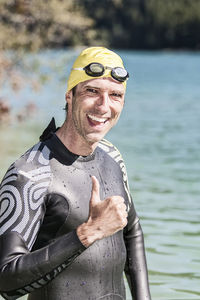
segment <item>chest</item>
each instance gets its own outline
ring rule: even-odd
[[[87,221],[89,213],[89,204],[91,196],[92,186],[91,176],[96,176],[99,182],[100,188],[100,199],[103,200],[108,197],[116,195],[120,195],[125,199],[125,203],[128,202],[126,192],[124,188],[123,179],[122,173],[118,165],[111,162],[101,161],[97,163],[94,160],[93,162],[80,164],[78,166],[74,165],[66,166],[61,165],[59,166],[53,166],[53,179],[51,187],[48,193],[61,194],[65,200],[68,204],[68,210],[66,213],[65,227],[64,230],[70,231],[74,229],[79,225],[86,221]],[[63,214],[65,210],[63,206],[63,211],[61,208],[61,213]]]

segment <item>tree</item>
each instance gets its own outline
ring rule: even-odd
[[[1,0],[0,5],[0,18],[1,22],[0,29],[0,45],[1,49],[6,49],[10,48],[15,49],[24,48],[30,50],[35,50],[47,47],[55,47],[72,46],[78,44],[87,44],[91,39],[95,33],[92,27],[93,23],[92,19],[83,15],[81,6],[77,5],[77,1],[48,0],[44,1],[36,0]]]

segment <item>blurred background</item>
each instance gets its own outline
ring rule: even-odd
[[[61,125],[65,117],[64,107],[65,103],[66,80],[74,59],[84,47],[97,45],[109,47],[121,55],[130,74],[128,83],[125,107],[119,122],[107,136],[120,150],[125,160],[129,177],[129,182],[134,201],[144,232],[152,300],[200,299],[200,249],[199,245],[200,225],[200,121],[200,33],[200,0],[73,0],[48,0],[44,1],[34,0],[0,0],[0,7],[0,179],[2,179],[9,165],[35,143],[54,115],[58,127]],[[130,292],[127,287],[127,300],[131,300]]]

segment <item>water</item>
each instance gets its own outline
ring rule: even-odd
[[[120,149],[126,162],[130,185],[137,211],[140,217],[144,233],[152,299],[157,300],[193,299],[200,300],[200,249],[199,245],[200,225],[200,153],[199,149],[200,141],[200,79],[199,75],[200,59],[200,53],[130,52],[120,52],[130,73],[124,110],[118,124],[107,137]],[[1,163],[0,177],[2,177],[7,167],[15,158],[36,141],[41,131],[53,114],[60,125],[65,115],[62,109],[64,105],[64,94],[66,87],[65,81],[63,81],[70,67],[69,59],[74,55],[72,51],[66,52],[47,51],[37,56],[40,62],[41,68],[50,74],[50,79],[38,94],[31,93],[31,97],[39,107],[40,120],[0,128],[1,149],[0,147]],[[30,91],[28,87],[12,97],[12,103],[16,109],[30,98]],[[4,94],[12,94],[9,90],[5,89]],[[127,300],[131,299],[128,291]],[[52,69],[52,61],[56,61]],[[27,56],[27,61],[32,60]]]

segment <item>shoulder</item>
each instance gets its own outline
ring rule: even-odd
[[[105,153],[111,157],[117,162],[123,159],[122,158],[120,151],[109,141],[105,139],[104,139],[100,141],[98,145],[100,149],[102,149]]]
[[[104,139],[100,141],[98,147],[102,150],[110,157],[118,164],[122,172],[123,176],[123,179],[126,183],[127,181],[127,173],[125,164],[122,156],[120,152],[112,143],[105,139]]]
[[[2,181],[2,185],[8,182],[14,181],[18,180],[18,182],[30,180],[33,181],[38,181],[38,179],[41,179],[41,175],[45,176],[46,177],[50,177],[50,151],[47,147],[44,142],[39,142],[36,144],[28,150],[11,165],[5,175]]]
[[[32,168],[36,167],[45,166],[49,165],[50,157],[50,151],[48,147],[46,146],[44,142],[39,142],[29,149],[19,158],[14,163],[16,168],[28,168],[28,166]]]
[[[98,146],[99,146],[100,149],[105,152],[105,154],[112,158],[118,165],[119,163],[119,165],[122,170],[122,171],[126,173],[125,164],[122,156],[120,152],[117,148],[116,146],[115,146],[109,141],[105,139],[104,139],[100,141]]]

